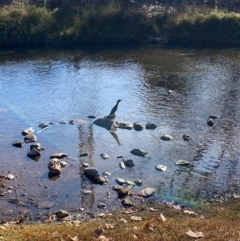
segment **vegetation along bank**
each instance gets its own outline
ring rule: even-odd
[[[205,6],[187,5],[179,7],[164,7],[164,5],[145,5],[145,9],[141,7],[137,6],[126,7],[122,2],[111,0],[107,2],[93,3],[82,6],[61,6],[54,8],[24,4],[18,5],[9,5],[0,7],[0,45],[2,49],[23,46],[27,47],[34,46],[58,46],[81,45],[87,43],[118,43],[122,44],[129,43],[152,43],[176,45],[209,46],[223,45],[231,46],[239,45],[240,41],[240,13],[222,9],[212,8]]]

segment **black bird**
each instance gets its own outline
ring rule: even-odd
[[[116,104],[112,109],[109,115],[108,116],[114,115],[117,110],[119,102],[123,100],[119,99]]]

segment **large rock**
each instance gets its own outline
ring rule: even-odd
[[[61,173],[61,169],[62,169],[60,160],[56,158],[52,159],[49,161],[48,167],[50,174],[55,175],[59,174]]]
[[[117,128],[131,130],[133,128],[132,124],[128,122],[118,121],[117,123],[116,121],[117,127]]]
[[[133,127],[136,131],[140,131],[144,129],[144,125],[138,122],[135,122],[133,126]]]
[[[93,124],[97,125],[98,126],[102,127],[110,131],[115,131],[117,126],[116,122],[115,121],[115,115],[114,117],[104,116],[106,117],[101,117],[94,121]]]
[[[155,192],[155,189],[153,188],[147,188],[143,189],[142,191],[140,191],[138,195],[145,198],[152,196]]]
[[[131,153],[135,155],[144,157],[148,152],[141,149],[134,149],[130,151],[132,152]]]

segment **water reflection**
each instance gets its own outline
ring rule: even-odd
[[[240,61],[238,50],[207,50],[161,49],[150,47],[137,49],[48,50],[44,51],[31,51],[9,55],[0,55],[0,120],[1,168],[4,173],[10,171],[18,175],[20,169],[22,173],[14,182],[20,191],[24,188],[20,185],[34,185],[26,189],[40,201],[44,200],[42,194],[47,192],[46,201],[54,202],[53,209],[70,207],[79,205],[88,208],[95,208],[100,200],[104,199],[106,190],[114,184],[117,176],[132,181],[143,179],[143,187],[154,186],[157,191],[156,195],[175,199],[182,198],[203,198],[214,192],[238,192],[240,168],[239,157],[239,102],[240,73],[238,68]],[[107,115],[118,99],[124,99],[118,109],[116,120],[130,122],[154,123],[159,127],[154,130],[144,130],[140,132],[118,129],[114,134],[92,124],[93,120],[86,117],[92,115],[99,117]],[[26,155],[29,150],[29,144],[18,150],[10,145],[15,140],[22,139],[21,131],[27,127],[32,126],[38,130],[38,124],[43,122],[54,123],[46,130],[37,134],[38,141],[46,148],[38,162],[30,161]],[[47,178],[41,178],[46,172],[50,155],[58,151],[69,153],[68,165],[59,178],[53,182]],[[108,186],[94,186],[79,173],[79,165],[86,162],[101,172],[108,171],[112,173]],[[132,168],[120,169],[118,155],[134,159],[136,165]],[[147,158],[133,157],[129,152],[135,148],[148,150]],[[185,159],[193,163],[193,167],[178,167],[174,164],[180,159]],[[207,125],[208,115],[219,115],[213,128]],[[162,142],[159,137],[164,134],[171,134],[175,140],[169,142]],[[168,167],[167,171],[162,173],[155,170],[155,165],[159,163]],[[182,137],[186,132],[194,138],[190,141],[184,141]],[[74,124],[60,125],[59,121],[77,120]],[[106,153],[111,157],[104,161],[100,156],[101,153]],[[82,189],[88,189],[93,192],[88,195],[82,195]],[[115,201],[114,193],[108,204]],[[79,157],[84,153],[89,153],[84,157]],[[136,192],[141,188],[135,187]],[[29,197],[23,197],[24,201]]]

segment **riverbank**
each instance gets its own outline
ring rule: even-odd
[[[162,240],[167,241],[192,240],[196,239],[201,240],[218,241],[225,240],[239,240],[240,234],[240,212],[240,204],[238,199],[227,203],[209,204],[205,204],[200,207],[185,207],[175,206],[167,203],[165,204],[148,203],[128,209],[111,212],[100,212],[92,216],[92,218],[80,221],[73,216],[59,220],[48,218],[42,223],[25,224],[18,221],[2,224],[0,227],[0,238],[5,241],[16,240],[46,241],[55,240],[75,241],[82,240],[113,240],[117,241],[128,240]]]
[[[50,46],[68,46],[72,45],[81,46],[84,44],[137,44],[151,43],[164,45],[211,46],[235,46],[240,44],[240,14],[238,13],[204,7],[188,6],[180,9],[149,4],[127,8],[117,1],[113,1],[100,5],[94,4],[76,8],[64,7],[56,8],[52,10],[43,7],[29,6],[9,6],[0,8],[0,45],[2,49],[17,47]]]

